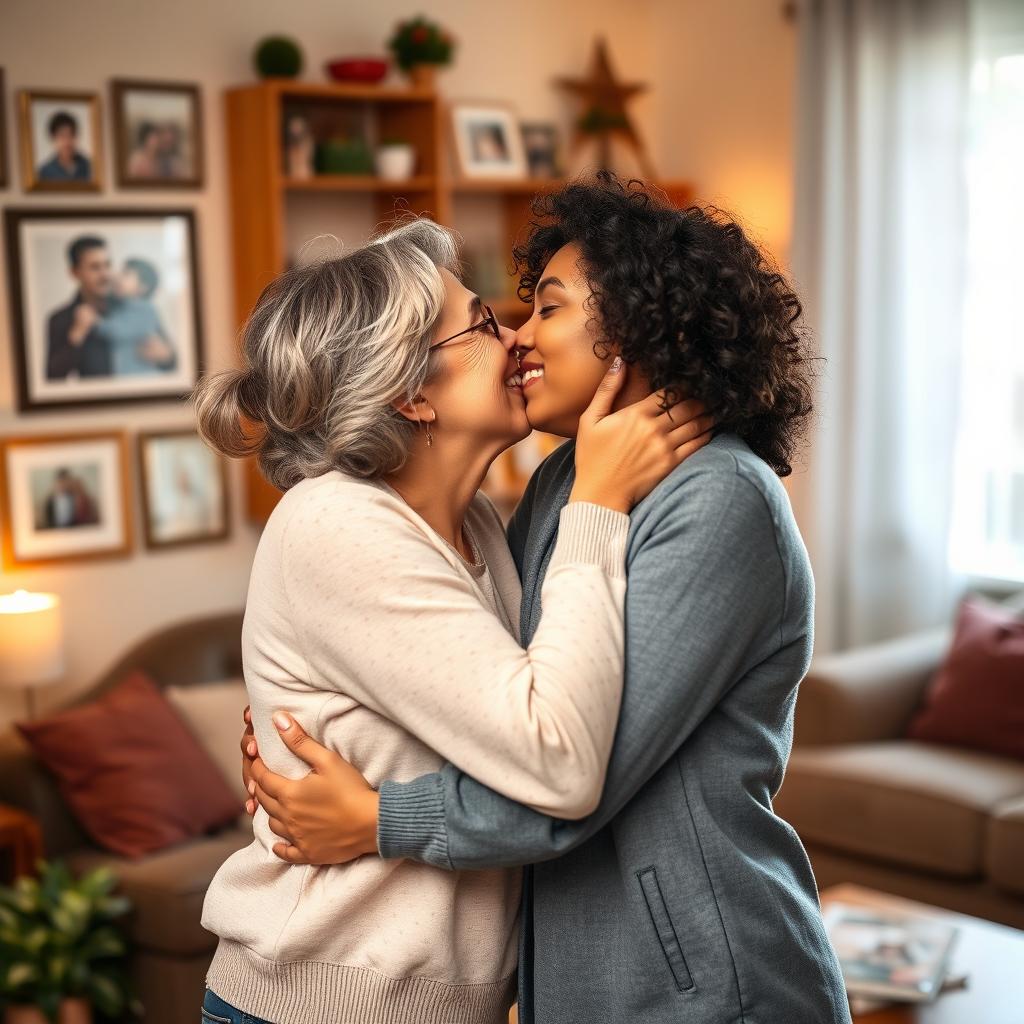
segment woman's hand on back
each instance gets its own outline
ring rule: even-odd
[[[657,392],[616,412],[612,412],[613,401],[621,389],[627,370],[620,358],[616,356],[587,409],[581,416],[575,451],[576,478],[569,500],[592,502],[627,513],[678,465],[710,440],[714,420],[700,400],[684,400],[664,410],[664,392]]]
[[[259,756],[252,730],[250,709],[244,711],[247,728],[242,738],[243,778],[251,797],[247,804],[250,814],[255,813],[257,803],[267,812],[269,828],[283,840],[272,847],[278,858],[294,864],[342,864],[367,854],[376,854],[378,796],[359,772],[338,754],[313,740],[290,715],[280,712],[276,714],[286,726],[274,721],[282,740],[293,753],[311,766],[311,772],[299,779],[290,779],[272,772]]]

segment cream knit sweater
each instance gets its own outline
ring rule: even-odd
[[[260,755],[273,771],[297,779],[310,770],[284,746],[269,716],[278,709],[289,711],[312,737],[346,757],[377,787],[383,780],[406,781],[436,770],[447,760],[508,797],[557,817],[582,817],[597,806],[622,698],[626,515],[586,502],[571,503],[561,511],[558,541],[542,591],[544,617],[527,651],[516,642],[521,588],[498,515],[483,494],[475,498],[466,517],[467,533],[484,565],[470,565],[388,486],[331,471],[293,486],[275,508],[260,539],[253,564],[242,631],[244,673]],[[292,866],[276,857],[266,812],[260,807],[253,820],[254,842],[225,860],[207,891],[201,925],[221,938],[207,976],[207,986],[235,1007],[278,1024],[499,1024],[514,999],[520,873],[509,870],[449,872],[411,861],[364,857],[348,865]]]

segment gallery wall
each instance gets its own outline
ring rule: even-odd
[[[619,76],[650,82],[651,90],[634,104],[635,119],[650,146],[660,175],[693,178],[698,189],[743,214],[768,243],[784,252],[790,199],[792,30],[779,16],[777,3],[741,0],[726,5],[668,0],[569,0],[554,6],[541,0],[498,6],[462,0],[434,0],[426,11],[455,32],[459,46],[454,67],[442,73],[439,86],[447,97],[512,100],[524,117],[569,125],[571,108],[550,80],[586,71],[595,35],[606,35]],[[378,52],[396,20],[417,12],[394,0],[368,5],[340,5],[332,0],[303,0],[284,6],[264,0],[219,5],[200,0],[140,4],[125,0],[89,5],[50,0],[6,0],[0,9],[0,65],[6,72],[7,146],[17,164],[16,91],[22,88],[96,90],[103,104],[105,153],[111,154],[108,82],[115,77],[196,82],[204,92],[206,183],[202,191],[129,193],[115,188],[108,172],[104,191],[91,197],[24,194],[17,165],[0,201],[5,206],[181,206],[195,210],[207,367],[216,370],[233,364],[236,333],[231,311],[230,251],[222,97],[225,87],[252,79],[250,56],[255,41],[272,32],[286,32],[304,46],[308,74],[318,78],[327,57]],[[62,597],[66,635],[66,678],[37,695],[40,709],[57,705],[82,688],[127,646],[174,620],[242,606],[258,532],[242,518],[241,473],[231,468],[232,532],[228,541],[165,551],[146,551],[138,538],[129,557],[3,574],[0,590],[53,590]],[[0,282],[0,435],[28,435],[114,429],[137,432],[190,426],[189,411],[179,402],[157,402],[30,414],[16,412],[6,268]],[[20,696],[0,693],[0,720],[23,712]],[[764,81],[753,81],[742,73],[751,59],[764,69]],[[734,74],[722,60],[721,40],[737,55]],[[133,516],[140,523],[139,487],[133,482]]]

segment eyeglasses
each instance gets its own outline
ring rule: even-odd
[[[437,348],[463,335],[474,332],[485,326],[493,333],[494,337],[500,340],[501,338],[500,328],[495,316],[491,307],[485,304],[483,308],[486,312],[486,316],[479,322],[460,332],[434,344],[429,347],[428,351],[432,351]]]

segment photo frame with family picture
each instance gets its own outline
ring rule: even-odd
[[[522,179],[527,177],[527,165],[518,121],[513,107],[508,104],[461,102],[452,105],[451,114],[455,153],[459,174],[465,179]]]
[[[102,136],[100,101],[97,93],[21,90],[20,95],[21,124],[20,129],[23,180],[26,191],[75,192],[101,190],[103,179]]]
[[[203,183],[203,121],[200,89],[197,84],[140,80],[115,79],[111,83],[111,102],[115,142],[115,163],[118,186],[126,188],[200,188]]]
[[[187,398],[203,370],[203,353],[194,214],[190,209],[43,209],[22,207],[4,210],[12,322],[12,342],[19,411],[32,411],[121,402]]]
[[[520,128],[529,176],[535,179],[556,179],[563,175],[559,133],[557,126],[547,122],[524,122],[520,123]]]
[[[148,548],[165,548],[227,539],[230,529],[226,461],[206,445],[194,429],[142,432],[138,438],[138,452],[143,501],[145,541]]]
[[[130,491],[127,440],[123,431],[0,438],[0,516],[4,565],[8,568],[36,566],[48,563],[126,555],[131,549]]]

